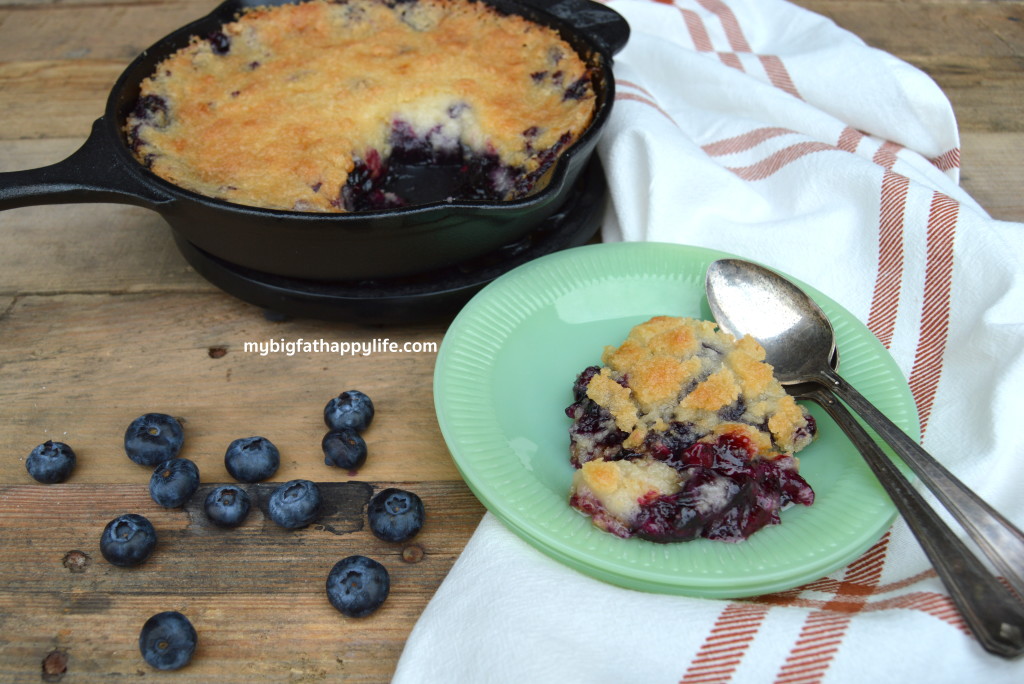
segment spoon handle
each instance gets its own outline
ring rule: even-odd
[[[995,578],[941,519],[848,410],[824,387],[812,384],[796,393],[799,397],[812,400],[821,405],[847,435],[863,456],[918,540],[969,627],[986,650],[1006,658],[1013,658],[1024,654],[1024,607],[999,580]]]
[[[912,470],[962,526],[1022,600],[1024,600],[1024,534],[1009,521],[960,481],[917,443],[883,414],[847,382],[831,369],[825,369],[819,380],[860,415]]]

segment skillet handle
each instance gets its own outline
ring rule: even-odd
[[[630,34],[630,26],[624,17],[616,11],[593,0],[519,0],[520,3],[557,17],[592,39],[603,53],[609,58],[620,51],[627,44]]]
[[[172,201],[171,197],[151,186],[125,161],[118,157],[116,147],[122,143],[116,139],[102,116],[94,122],[90,135],[80,148],[66,159],[51,165],[34,169],[0,173],[0,210],[47,204],[111,202],[154,208]]]

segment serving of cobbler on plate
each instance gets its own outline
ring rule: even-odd
[[[570,506],[591,517],[597,527],[620,537],[638,537],[657,542],[689,541],[699,537],[739,543],[763,527],[780,523],[780,511],[792,504],[811,505],[815,493],[798,472],[796,453],[815,439],[816,427],[813,417],[788,395],[764,360],[765,350],[750,336],[738,339],[717,329],[713,322],[660,315],[632,328],[622,345],[605,347],[601,364],[581,371],[573,386],[574,401],[568,408],[571,462],[575,469],[570,492]]]

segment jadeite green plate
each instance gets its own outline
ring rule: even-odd
[[[663,545],[637,539],[624,540],[599,530],[566,503],[573,471],[568,459],[568,420],[563,411],[572,401],[571,387],[578,372],[599,362],[604,345],[621,343],[632,326],[658,314],[712,319],[703,292],[706,269],[713,260],[734,256],[707,249],[660,243],[615,243],[584,246],[545,256],[511,271],[481,290],[456,317],[439,349],[434,382],[436,411],[445,441],[465,481],[487,509],[534,547],[583,573],[623,587],[652,592],[730,599],[784,590],[818,579],[851,562],[878,540],[892,522],[896,510],[858,453],[837,427],[817,406],[809,406],[819,425],[819,439],[800,453],[801,473],[817,493],[811,507],[795,506],[782,512],[782,524],[763,529],[742,544],[705,541]],[[801,284],[833,321],[842,358],[841,374],[903,429],[916,436],[920,426],[908,386],[890,355],[864,325],[828,297]]]

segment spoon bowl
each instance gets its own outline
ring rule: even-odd
[[[710,309],[720,328],[738,337],[749,333],[765,348],[767,362],[774,367],[776,377],[783,385],[805,381],[816,375],[822,364],[828,364],[835,350],[835,335],[830,320],[816,303],[792,282],[759,265],[737,259],[722,259],[711,264],[706,275],[706,291]]]

